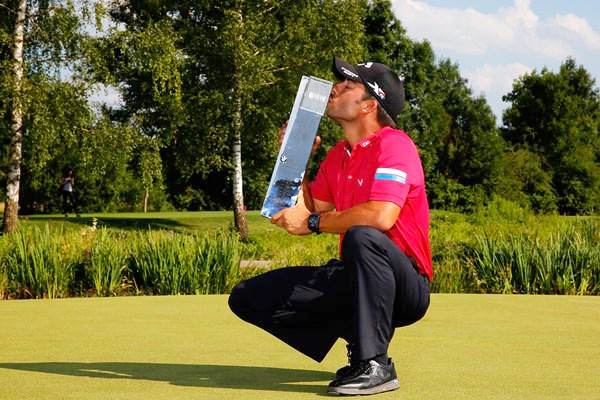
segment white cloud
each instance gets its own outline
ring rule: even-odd
[[[600,50],[600,33],[594,31],[586,19],[580,17],[572,14],[567,14],[563,15],[557,15],[549,21],[550,25],[555,26],[573,35],[575,40],[581,40],[586,47],[595,50]]]
[[[512,27],[516,30],[523,29],[531,30],[536,28],[538,24],[539,18],[531,9],[531,0],[515,0],[513,7],[503,7],[498,10],[498,18],[508,25]]]
[[[523,75],[532,71],[532,68],[520,63],[511,63],[500,65],[484,64],[483,66],[470,70],[463,71],[471,86],[474,94],[493,92],[507,93],[512,90],[513,81]]]
[[[536,55],[557,60],[563,60],[574,53],[581,44],[592,50],[600,49],[600,34],[594,30],[585,19],[571,14],[559,15],[543,20],[531,9],[531,0],[515,0],[512,6],[499,8],[495,13],[484,13],[471,8],[464,9],[432,6],[423,1],[409,0],[392,0],[393,9],[410,36],[419,40],[426,39],[431,42],[435,49],[467,55],[481,55],[500,50],[516,54]]]
[[[482,13],[471,8],[465,9],[458,9],[434,7],[423,2],[410,0],[393,0],[393,9],[395,14],[407,30],[409,36],[420,40],[426,39],[439,49],[459,52],[465,54],[476,55],[486,53],[492,44],[499,41],[512,42],[512,30],[492,15]]]

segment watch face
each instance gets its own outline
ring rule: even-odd
[[[319,229],[320,215],[315,213],[316,214],[311,214],[308,219],[308,227],[312,232],[319,233]]]

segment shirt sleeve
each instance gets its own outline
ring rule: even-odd
[[[383,201],[390,201],[401,207],[405,205],[412,187],[422,180],[421,164],[418,155],[416,147],[412,141],[405,135],[388,135],[379,142],[380,147],[378,154],[370,196],[370,200]]]

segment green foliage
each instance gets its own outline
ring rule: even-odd
[[[583,294],[600,294],[598,259],[600,252],[596,244],[600,230],[600,221],[596,218],[579,219],[560,217],[535,216],[515,203],[496,197],[492,202],[469,215],[444,212],[433,212],[431,222],[431,239],[434,264],[434,279],[431,289],[436,292],[503,293]]]
[[[399,72],[403,77],[406,95],[405,109],[398,118],[399,127],[409,133],[419,147],[428,183],[428,193],[431,206],[435,208],[470,212],[477,206],[486,202],[496,190],[495,184],[500,174],[504,143],[497,130],[493,113],[483,98],[473,96],[466,80],[460,76],[458,66],[445,59],[437,63],[429,42],[415,42],[410,39],[391,9],[391,2],[387,0],[369,1],[364,24],[368,59],[386,63]]]
[[[470,212],[483,205],[486,201],[486,195],[481,185],[468,186],[460,183],[455,180],[440,174],[435,174],[428,179],[427,184],[428,195],[430,202],[430,207],[437,209],[444,209],[449,211],[466,212]]]
[[[47,219],[31,218],[17,234],[0,237],[0,298],[130,295],[135,294],[171,294],[226,293],[241,279],[250,277],[269,269],[297,265],[324,265],[329,259],[338,257],[339,237],[335,235],[290,236],[254,211],[248,214],[252,233],[249,243],[240,243],[238,237],[230,232],[231,219],[227,212],[199,213],[162,213],[151,218],[147,214],[113,215],[99,216],[100,229],[59,222],[49,224]],[[501,197],[497,197],[470,215],[436,210],[431,215],[431,237],[434,277],[431,287],[432,292],[461,293],[518,293],[600,295],[600,219],[589,217],[538,216]],[[245,268],[239,268],[243,258]]]
[[[231,148],[236,131],[241,129],[245,200],[249,208],[260,207],[277,149],[277,129],[287,117],[301,75],[331,76],[329,66],[332,54],[341,54],[356,59],[361,52],[362,33],[355,28],[362,18],[361,4],[354,1],[248,1],[232,2],[210,1],[192,3],[166,2],[158,4],[146,2],[121,2],[111,10],[112,17],[128,26],[126,32],[112,32],[100,41],[100,58],[109,61],[97,63],[97,72],[109,82],[122,82],[126,88],[123,95],[127,106],[117,115],[125,120],[144,115],[141,123],[147,133],[162,137],[161,154],[168,190],[176,208],[198,209],[230,207],[233,162]],[[152,62],[170,67],[171,76],[180,76],[181,109],[158,106],[172,97],[168,91],[159,91],[157,97],[148,92],[157,84],[150,80],[156,73],[138,62],[139,57],[157,57],[153,52],[142,53],[134,49],[140,47],[142,32],[159,29],[162,40],[157,33],[147,38],[147,42],[162,41],[169,43],[169,58]],[[234,120],[239,103],[242,120]],[[128,38],[139,37],[139,43]]]
[[[142,208],[145,193],[152,193],[150,204],[156,209],[169,208],[162,190],[162,171],[150,154],[138,124],[125,124],[109,120],[107,110],[93,110],[88,103],[87,94],[98,76],[90,74],[92,58],[100,54],[94,47],[95,43],[84,29],[84,24],[91,16],[88,3],[75,7],[71,1],[52,1],[32,4],[27,20],[25,66],[26,73],[23,82],[23,101],[25,116],[23,138],[23,158],[21,164],[20,213],[51,212],[60,209],[59,181],[63,169],[68,166],[73,167],[77,175],[77,188],[80,210],[130,210]],[[164,52],[168,51],[167,41],[156,32],[149,29],[146,35],[154,35],[161,45],[142,47],[140,52],[146,55],[147,63],[143,65],[154,73],[156,90],[171,93],[170,102],[177,103],[177,93],[172,88],[178,84],[167,77]],[[9,84],[12,80],[8,53],[3,52],[0,58],[0,113],[3,117],[0,123],[0,149],[7,145],[10,139],[9,120],[12,93]],[[10,50],[14,23],[12,18],[0,18],[0,48]],[[7,168],[8,155],[6,151],[0,150],[0,166]],[[135,155],[142,155],[143,162],[135,163]],[[168,103],[160,103],[163,108]]]
[[[9,278],[9,271],[7,263],[5,260],[12,249],[12,243],[6,240],[0,240],[0,300],[8,298],[11,291],[11,278]]]
[[[535,71],[524,76],[514,84],[512,92],[503,98],[512,104],[504,114],[503,136],[518,149],[523,149],[537,156],[546,176],[550,178],[551,190],[547,187],[548,178],[544,178],[542,192],[542,208],[555,205],[560,213],[569,214],[593,214],[598,212],[600,193],[600,96],[594,81],[584,68],[576,65],[574,60],[569,58],[562,64],[558,73],[553,73],[544,68],[540,73]],[[529,197],[540,197],[540,191],[528,192]]]
[[[502,172],[501,176],[498,180],[498,188],[497,192],[507,199],[518,203],[523,207],[539,213],[551,213],[557,211],[557,200],[556,195],[552,186],[552,177],[550,171],[546,170],[542,163],[542,158],[536,154],[524,149],[510,151],[505,153],[502,165]]]
[[[532,215],[527,207],[522,206],[516,202],[511,201],[502,196],[496,195],[484,206],[479,207],[467,218],[471,221],[480,225],[490,224],[495,222],[506,221],[510,221],[511,223],[526,224],[532,219]]]
[[[35,74],[52,73],[56,72],[63,68],[73,68],[73,64],[81,62],[81,44],[84,39],[82,32],[83,26],[83,20],[76,10],[74,2],[70,0],[65,1],[57,0],[38,1],[37,8],[35,2],[28,1],[32,4],[27,7],[30,12],[27,24],[25,55],[30,72]]]
[[[499,195],[537,213],[598,214],[600,201],[600,103],[597,85],[585,69],[568,58],[556,74],[545,69],[521,77],[504,99],[512,104],[503,117],[504,125],[499,135],[492,112],[482,97],[474,96],[452,60],[437,59],[428,41],[413,41],[393,12],[390,0],[352,0],[134,1],[74,3],[68,0],[53,0],[45,2],[30,2],[26,34],[24,93],[25,120],[20,208],[23,213],[53,212],[61,208],[57,190],[59,174],[67,164],[75,169],[81,211],[141,210],[147,200],[151,210],[174,209],[218,210],[232,208],[232,144],[237,136],[241,139],[244,198],[248,210],[260,208],[277,151],[278,128],[288,116],[301,74],[333,79],[329,66],[333,54],[354,62],[368,59],[387,63],[404,77],[406,104],[397,124],[413,137],[421,153],[432,208],[472,212]],[[0,167],[5,174],[8,162],[12,71],[10,62],[15,15],[2,11],[0,19]],[[118,88],[124,103],[116,109],[93,109],[86,98],[97,84]],[[326,118],[319,129],[324,142],[314,161],[341,138],[340,128]],[[102,31],[102,18],[109,19],[108,28]],[[93,36],[89,31],[93,22],[98,30]],[[10,0],[6,6],[13,9],[16,1]],[[314,174],[316,161],[308,172]]]

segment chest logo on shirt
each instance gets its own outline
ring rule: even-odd
[[[362,187],[364,181],[363,178],[361,178],[357,180],[359,186]]]

